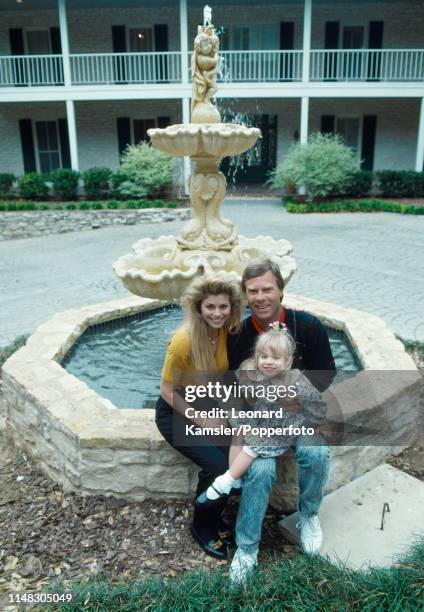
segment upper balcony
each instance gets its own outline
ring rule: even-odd
[[[383,82],[424,83],[424,49],[365,49],[311,50],[310,57],[309,80],[313,82]],[[70,54],[71,86],[173,84],[181,84],[183,71],[182,54],[178,51],[170,52],[108,53]],[[244,51],[222,51],[219,79],[222,83],[270,83],[303,81],[303,50],[248,50]],[[63,56],[59,54],[39,55],[0,56],[0,87],[21,87],[64,86]]]

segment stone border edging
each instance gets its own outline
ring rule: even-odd
[[[114,225],[133,225],[141,223],[153,223],[188,220],[191,216],[190,208],[179,208],[175,209],[169,208],[150,208],[148,209],[128,209],[76,210],[26,211],[0,212],[0,240],[8,240],[26,238],[88,230],[97,229]]]

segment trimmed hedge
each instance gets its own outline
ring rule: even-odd
[[[67,210],[71,211],[78,210],[82,210],[127,209],[137,209],[160,208],[175,209],[179,207],[179,203],[175,201],[151,200],[142,199],[140,200],[121,201],[113,200],[100,202],[96,201],[92,201],[72,202],[60,204],[55,204],[49,205],[44,203],[38,204],[31,201],[0,201],[0,212],[7,212],[57,210]]]
[[[367,200],[361,200],[357,201],[347,200],[332,202],[325,202],[317,204],[312,203],[302,204],[297,204],[286,202],[285,206],[288,212],[301,214],[310,213],[349,212],[385,212],[420,215],[424,215],[424,207],[401,204],[394,202],[372,199]]]
[[[8,173],[0,173],[0,197],[5,197],[9,193],[12,188],[16,178],[14,174]]]
[[[378,180],[378,187],[383,197],[395,197],[399,198],[404,197],[424,197],[424,172],[384,170],[375,173]]]
[[[51,172],[50,178],[53,184],[53,191],[59,196],[61,200],[75,199],[77,194],[78,182],[80,173],[74,170],[65,168],[66,169],[58,168]]]

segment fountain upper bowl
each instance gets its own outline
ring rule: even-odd
[[[249,127],[239,124],[213,123],[209,124],[192,124],[178,124],[170,126],[164,129],[154,128],[148,130],[148,134],[154,147],[163,152],[175,156],[206,157],[218,159],[228,156],[238,155],[250,149],[261,136],[261,131],[257,128]]]

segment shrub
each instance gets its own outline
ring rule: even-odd
[[[118,194],[124,197],[142,198],[145,196],[158,196],[166,186],[172,182],[175,165],[175,159],[154,149],[152,146],[146,143],[141,143],[137,145],[129,145],[123,154],[121,166],[112,176],[112,183],[114,188]]]
[[[298,188],[304,187],[309,201],[322,199],[331,194],[345,191],[352,176],[358,169],[358,162],[350,148],[344,144],[342,138],[338,135],[316,133],[311,135],[306,145],[297,144],[292,146],[286,158],[271,175],[270,182],[274,188],[279,188],[294,185]]]
[[[66,211],[67,210],[76,210],[77,207],[76,204],[72,203],[70,203],[65,206]]]
[[[116,209],[120,208],[120,204],[118,201],[114,200],[110,200],[107,204],[107,208],[110,209]]]
[[[46,178],[44,174],[33,172],[21,176],[18,181],[18,185],[20,196],[25,199],[29,199],[40,200],[46,198],[47,194]]]
[[[62,200],[72,199],[76,197],[76,193],[78,185],[78,180],[80,175],[77,171],[67,168],[59,168],[52,171],[51,176],[54,191],[60,198]]]
[[[352,197],[363,197],[369,195],[372,187],[373,177],[373,172],[365,170],[359,170],[352,174],[346,189],[346,194]]]
[[[377,172],[379,187],[382,195],[386,197],[424,197],[424,172],[385,170]]]
[[[112,172],[109,168],[103,167],[93,167],[83,173],[84,188],[87,198],[99,199],[108,195],[110,190],[110,183]]]
[[[12,187],[14,182],[15,182],[16,178],[13,174],[9,173],[0,173],[0,197],[6,197]]]

